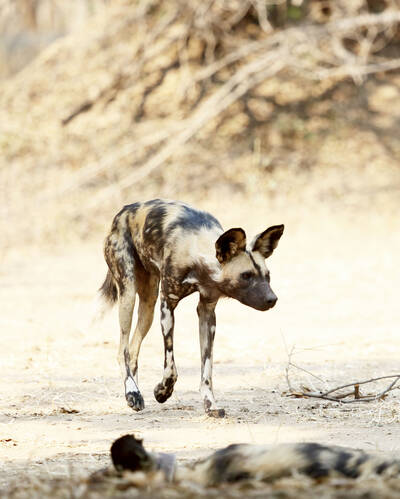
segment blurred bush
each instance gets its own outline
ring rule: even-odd
[[[42,50],[49,45],[56,39],[82,27],[87,21],[89,17],[97,12],[107,4],[109,0],[70,0],[66,2],[61,0],[1,0],[0,5],[0,78],[10,76],[20,70],[27,64]]]
[[[199,198],[221,192],[274,197],[307,192],[310,171],[319,187],[317,196],[333,199],[348,192],[390,185],[397,174],[400,65],[399,25],[400,12],[394,0],[297,0],[273,2],[264,0],[197,0],[141,1],[117,0],[105,6],[103,2],[71,2],[62,15],[56,31],[71,33],[55,41],[24,69],[3,83],[0,99],[0,144],[2,181],[5,191],[5,225],[24,223],[25,237],[60,236],[71,233],[89,236],[119,204],[155,194],[173,197]],[[22,2],[39,8],[27,17],[35,30],[39,24],[40,12],[47,2]],[[78,17],[88,19],[92,8],[98,14],[74,30]],[[327,173],[335,168],[340,170],[340,177]],[[39,217],[31,215],[33,205],[39,210]]]

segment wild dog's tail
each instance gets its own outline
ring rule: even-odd
[[[109,269],[108,271],[105,280],[99,290],[99,294],[103,299],[109,306],[113,306],[118,298],[118,293],[117,286]]]

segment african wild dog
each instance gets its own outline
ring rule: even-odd
[[[284,229],[283,225],[272,226],[260,234],[246,247],[246,234],[242,228],[234,228],[224,232],[219,222],[210,214],[196,210],[183,203],[156,199],[143,203],[135,203],[124,207],[114,218],[110,232],[105,241],[105,257],[109,270],[100,291],[102,298],[112,304],[119,300],[120,342],[118,358],[125,384],[125,394],[128,405],[137,411],[144,409],[144,401],[137,384],[138,356],[141,344],[152,323],[154,308],[160,288],[161,324],[164,342],[164,373],[162,381],[154,388],[154,395],[158,402],[163,403],[171,396],[177,377],[173,351],[174,310],[181,299],[196,291],[200,294],[198,308],[201,356],[201,393],[206,411],[210,416],[224,417],[224,409],[217,409],[212,388],[212,374],[213,344],[215,332],[215,307],[220,297],[231,297],[255,309],[264,311],[273,307],[277,299],[270,286],[270,278],[264,260],[270,256],[276,247]],[[128,344],[136,293],[139,297],[138,321],[128,349]]]
[[[206,458],[196,462],[180,466],[176,463],[175,455],[169,454],[150,452],[143,447],[142,440],[136,438],[132,435],[123,435],[111,445],[111,458],[116,469],[150,472],[160,470],[164,473],[166,481],[175,482],[194,482],[204,486],[216,486],[223,483],[231,483],[246,480],[258,480],[268,482],[295,474],[303,474],[312,478],[336,477],[357,478],[375,475],[384,478],[400,478],[400,460],[376,455],[357,449],[314,443],[281,444],[272,446],[264,445],[234,444],[216,451]]]

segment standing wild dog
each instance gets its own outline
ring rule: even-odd
[[[156,199],[143,203],[135,203],[124,207],[114,218],[110,232],[105,241],[105,257],[109,270],[100,291],[103,298],[111,304],[119,300],[120,345],[118,357],[125,385],[125,394],[128,405],[137,411],[144,409],[144,401],[137,384],[138,357],[141,344],[151,325],[160,284],[161,325],[164,343],[164,372],[162,381],[155,387],[154,394],[157,401],[163,403],[171,396],[177,377],[173,351],[174,310],[181,299],[198,290],[200,296],[198,308],[201,356],[201,393],[206,411],[210,416],[224,417],[224,410],[217,408],[213,394],[212,383],[213,344],[215,333],[215,307],[220,297],[230,297],[258,310],[268,310],[275,305],[277,298],[270,286],[270,278],[264,260],[270,256],[276,247],[284,229],[283,225],[272,226],[257,236],[247,246],[245,231],[238,227],[224,232],[219,222],[210,214],[196,210],[183,203]],[[136,293],[139,297],[138,320],[128,349],[129,338]]]

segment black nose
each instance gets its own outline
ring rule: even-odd
[[[270,309],[271,308],[275,306],[273,305],[275,305],[277,301],[277,297],[275,295],[273,296],[268,298],[267,303]]]

